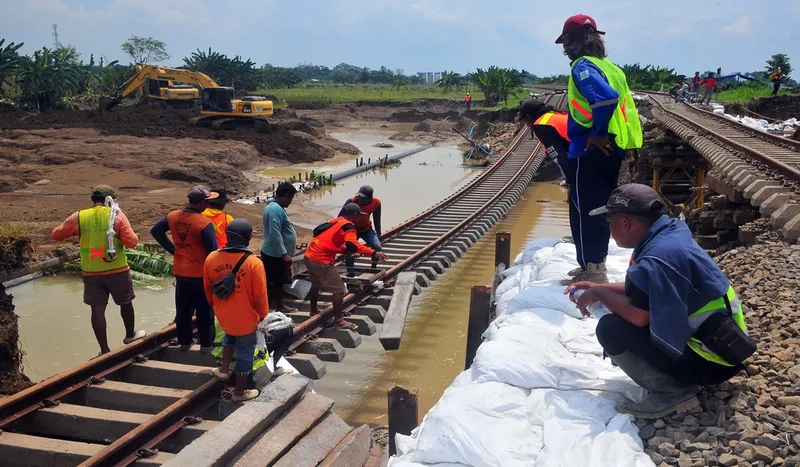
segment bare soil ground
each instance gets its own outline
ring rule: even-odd
[[[784,120],[792,118],[800,118],[800,96],[779,96],[775,97],[756,99],[745,105],[737,104],[725,106],[728,113],[734,113],[747,114],[741,109],[745,108],[748,110],[772,119],[780,120]]]

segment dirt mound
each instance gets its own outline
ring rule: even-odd
[[[393,122],[404,123],[415,123],[423,121],[426,119],[426,114],[416,109],[411,109],[411,110],[395,112],[390,115],[389,120]]]
[[[222,130],[195,126],[191,121],[199,116],[196,109],[175,110],[161,105],[140,104],[118,107],[109,112],[60,110],[39,114],[26,114],[17,110],[12,111],[6,110],[0,111],[0,129],[95,128],[103,135],[125,135],[143,137],[163,137],[242,141],[251,144],[263,156],[285,159],[294,162],[313,162],[331,157],[338,149],[355,155],[359,151],[351,145],[344,146],[326,135],[320,134],[307,123],[296,119],[276,120],[267,132],[259,132],[249,126],[230,130]],[[296,137],[294,130],[318,136],[316,140]]]
[[[4,287],[0,283],[0,394],[10,395],[28,387],[33,383],[22,372],[22,353],[19,348],[18,318],[14,311],[12,296],[7,294]]]
[[[792,118],[800,118],[800,96],[778,96],[774,97],[756,99],[744,105],[738,104],[726,105],[726,112],[733,114],[749,115],[744,109],[772,119],[780,120],[784,120]]]

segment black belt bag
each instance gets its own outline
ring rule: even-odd
[[[293,327],[286,327],[268,331],[268,335],[266,337],[266,345],[269,352],[273,352],[289,342],[290,345],[293,335]]]
[[[716,312],[706,319],[694,333],[694,337],[702,342],[708,350],[712,351],[729,363],[736,365],[750,357],[756,351],[756,344],[737,324],[730,313]]]

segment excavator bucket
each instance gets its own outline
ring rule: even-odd
[[[119,104],[120,100],[112,97],[105,96],[100,97],[98,107],[100,111],[106,110],[110,110],[114,107]]]

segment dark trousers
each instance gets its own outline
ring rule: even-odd
[[[211,346],[213,342],[213,316],[211,308],[206,299],[202,278],[196,278],[176,277],[175,295],[177,336],[179,345],[191,345],[193,332],[192,317],[196,315],[198,337],[201,346]]]
[[[585,269],[587,263],[603,263],[607,255],[610,230],[605,216],[588,216],[592,209],[605,205],[612,191],[617,187],[620,168],[625,154],[619,149],[607,156],[597,149],[593,149],[580,158],[568,159],[566,178],[569,188],[569,207],[570,227],[576,248],[578,264]]]
[[[548,157],[556,162],[565,178],[568,170],[568,156],[569,142],[563,138],[561,136],[556,129],[548,125],[532,125],[531,130],[532,134],[541,142],[545,149]]]
[[[376,251],[382,251],[382,246],[379,237],[374,229],[370,228],[369,230],[357,233],[357,239],[363,239],[368,247]],[[351,255],[345,255],[345,262],[348,272],[355,273],[355,257]]]
[[[773,83],[773,89],[772,96],[776,96],[779,90],[780,86],[781,83],[778,81],[774,82]]]
[[[741,370],[741,366],[727,367],[704,359],[688,347],[685,347],[682,356],[677,359],[668,354],[652,341],[649,327],[640,328],[626,321],[617,315],[609,314],[601,318],[597,324],[596,333],[597,339],[609,357],[619,355],[624,352],[631,352],[660,370],[684,383],[704,386],[722,383],[735,375]]]

